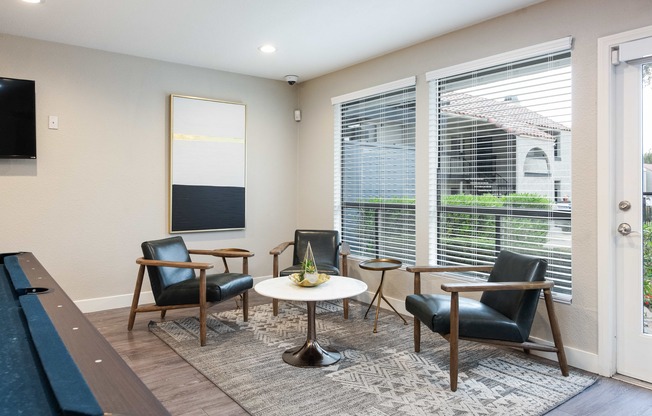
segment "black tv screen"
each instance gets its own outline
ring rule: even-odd
[[[36,159],[35,86],[35,81],[0,77],[0,158],[15,158]]]

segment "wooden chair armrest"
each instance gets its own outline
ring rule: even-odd
[[[342,242],[340,246],[340,254],[343,256],[349,256],[350,254],[350,247],[348,243]]]
[[[468,272],[472,271],[489,272],[494,268],[490,265],[486,266],[482,266],[478,265],[479,266],[410,266],[406,268],[406,271],[412,273],[424,273],[447,272]]]
[[[476,282],[462,283],[445,283],[441,285],[442,290],[449,292],[463,292],[486,291],[517,290],[528,290],[551,289],[554,285],[554,281],[545,281],[541,282],[482,282],[474,283]]]
[[[214,268],[213,264],[208,263],[186,262],[167,261],[159,260],[151,260],[145,259],[141,257],[136,260],[136,264],[147,266],[165,267],[186,268],[204,270]]]
[[[248,258],[254,256],[254,253],[249,251],[249,250],[237,248],[224,248],[222,249],[218,249],[206,250],[198,249],[188,250],[189,254],[205,255],[209,255],[221,258],[225,269],[223,273],[230,273],[229,267],[226,260],[228,258],[242,258],[242,274],[248,274]]]
[[[254,256],[254,253],[250,251],[245,249],[235,248],[225,248],[221,249],[204,250],[200,249],[192,249],[188,250],[189,254],[206,255],[211,255],[216,257],[229,258],[250,257]]]
[[[292,240],[288,242],[284,242],[280,244],[271,250],[270,250],[269,254],[277,256],[284,252],[284,250],[288,247],[295,244]]]

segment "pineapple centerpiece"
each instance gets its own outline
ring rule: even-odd
[[[303,260],[301,263],[301,272],[293,274],[290,277],[293,282],[301,286],[316,286],[325,282],[330,279],[328,275],[319,273],[316,264],[310,242],[308,242],[305,255]]]

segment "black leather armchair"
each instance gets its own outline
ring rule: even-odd
[[[348,276],[348,264],[347,259],[350,252],[348,245],[340,241],[339,231],[333,230],[295,230],[294,241],[283,242],[274,248],[269,252],[273,257],[273,277],[287,276],[301,271],[301,264],[305,255],[308,243],[310,242],[318,272],[329,275],[337,275]],[[293,246],[293,255],[292,266],[280,271],[278,261],[280,256],[289,246]],[[345,319],[348,319],[348,300],[344,298],[343,303]],[[278,300],[273,298],[273,313],[275,317],[278,313]]]
[[[420,352],[420,323],[422,322],[432,331],[438,333],[448,340],[450,345],[450,384],[453,391],[457,390],[458,362],[458,339],[522,348],[527,352],[532,349],[556,353],[562,374],[567,377],[569,373],[561,336],[556,317],[551,292],[554,283],[544,278],[547,267],[547,261],[502,250],[496,260],[494,266],[444,266],[408,267],[406,271],[414,273],[414,294],[406,296],[406,308],[414,317],[414,347],[416,352]],[[420,273],[444,272],[465,272],[468,271],[480,271],[491,272],[487,282],[442,284],[441,289],[451,294],[421,294],[420,281]],[[540,294],[543,289],[544,297],[555,346],[539,344],[530,340],[529,335],[536,311]],[[483,291],[480,301],[459,296],[459,292]]]
[[[253,288],[253,279],[248,273],[248,258],[254,254],[246,250],[231,248],[216,250],[188,250],[182,238],[178,236],[164,239],[144,242],[141,246],[144,256],[138,259],[139,269],[128,324],[128,330],[132,330],[137,312],[160,311],[162,320],[167,310],[172,309],[200,307],[200,342],[203,347],[206,342],[206,320],[207,308],[213,304],[241,295],[244,321],[248,321],[248,289]],[[192,262],[189,254],[206,255],[221,257],[225,268],[224,273],[207,275],[207,270],[213,269],[213,264]],[[145,272],[146,267],[156,304],[139,306],[139,299]],[[226,258],[242,258],[242,273],[230,273]],[[195,277],[195,270],[199,270],[199,277]]]

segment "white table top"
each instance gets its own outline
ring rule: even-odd
[[[355,296],[367,290],[367,284],[356,279],[340,276],[331,276],[329,281],[315,287],[302,287],[294,284],[287,275],[275,278],[271,278],[255,285],[254,290],[264,296],[283,300],[304,301],[321,301],[346,298]]]

